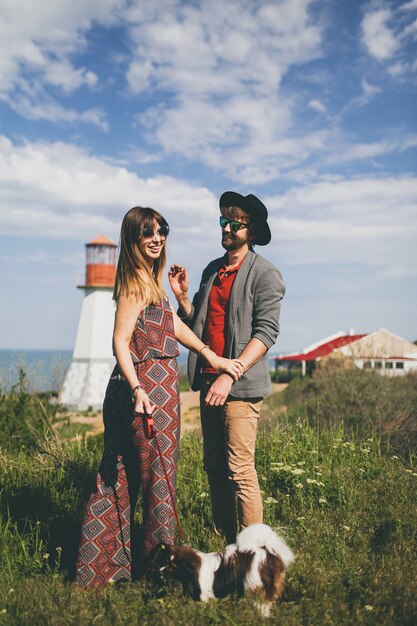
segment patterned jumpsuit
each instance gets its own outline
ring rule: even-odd
[[[143,538],[142,555],[146,556],[158,542],[174,543],[176,524],[169,491],[160,459],[153,439],[146,439],[141,418],[134,415],[130,388],[116,365],[108,385],[103,406],[104,434],[104,452],[97,479],[96,487],[88,502],[82,525],[82,533],[76,565],[76,584],[85,587],[99,587],[107,583],[132,579],[132,556],[136,551],[132,545],[138,538],[130,536],[137,495],[141,486],[143,495]],[[168,300],[164,299],[160,304],[147,306],[139,315],[130,344],[130,351],[139,381],[155,407],[153,414],[155,431],[164,459],[166,470],[175,496],[180,424],[178,373],[176,357],[179,353],[174,331],[173,317]]]

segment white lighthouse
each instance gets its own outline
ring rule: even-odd
[[[61,403],[72,409],[85,410],[90,407],[95,408],[101,407],[109,377],[115,364],[115,360],[112,351],[112,334],[114,322],[115,304],[112,297],[116,268],[116,244],[102,234],[86,244],[86,267],[85,284],[77,287],[84,291],[84,295],[74,350],[71,364],[66,374],[59,399]]]

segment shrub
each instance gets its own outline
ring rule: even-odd
[[[341,424],[350,431],[364,438],[375,432],[381,437],[384,449],[391,448],[396,452],[405,455],[417,451],[417,375],[413,374],[392,378],[382,376],[375,372],[356,369],[334,368],[329,366],[317,369],[312,378],[292,381],[284,394],[284,401],[292,415],[304,414],[310,423],[320,426],[337,426]]]
[[[14,385],[9,393],[0,391],[0,449],[9,451],[14,450],[34,448],[40,440],[44,439],[47,434],[52,434],[52,423],[56,410],[56,406],[48,394],[32,394],[27,389],[25,372],[21,369],[19,373],[19,382]]]

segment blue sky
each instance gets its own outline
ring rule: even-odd
[[[188,265],[194,290],[205,263],[221,253],[217,198],[225,189],[257,194],[268,207],[273,238],[269,246],[257,249],[280,268],[288,288],[282,311],[281,335],[274,351],[293,351],[342,329],[368,333],[382,326],[410,340],[417,340],[417,176],[416,171],[417,1],[283,0],[178,1],[174,0],[58,0],[16,1],[0,0],[0,264],[2,291],[0,348],[73,348],[82,294],[75,288],[84,268],[84,243],[102,231],[116,241],[122,216],[132,205],[149,205],[161,211],[170,223],[169,260]]]

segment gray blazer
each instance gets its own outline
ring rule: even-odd
[[[267,260],[253,251],[248,251],[234,281],[230,297],[227,319],[227,332],[225,354],[228,358],[237,358],[251,339],[256,338],[263,342],[268,350],[275,342],[279,333],[280,302],[285,292],[285,286],[279,270]],[[190,315],[181,317],[199,338],[203,337],[207,314],[209,294],[218,270],[225,262],[225,256],[211,261],[203,272],[199,290],[194,296]],[[271,392],[268,352],[232,385],[231,395],[238,398],[263,397]],[[203,359],[191,351],[188,360],[188,374],[192,390],[199,390],[201,386],[201,371]]]

